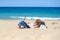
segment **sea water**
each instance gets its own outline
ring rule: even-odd
[[[19,19],[24,19],[26,16],[26,19],[50,19],[48,20],[52,19],[56,20],[60,20],[60,7],[0,7],[0,19],[7,19],[5,20],[10,19],[8,20],[13,19],[11,20],[16,19],[18,20]]]

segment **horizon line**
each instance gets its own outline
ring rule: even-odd
[[[1,7],[24,7],[22,6],[0,6]],[[25,7],[29,7],[29,6],[23,6]],[[31,5],[30,8],[31,7],[32,7]],[[33,7],[34,7],[35,6],[33,6]]]

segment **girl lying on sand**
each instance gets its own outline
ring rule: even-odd
[[[31,24],[29,25],[24,21],[20,21],[18,24],[18,28],[22,29],[25,28],[47,28],[47,27],[44,22],[43,23],[40,19],[36,19],[34,23],[35,24]]]

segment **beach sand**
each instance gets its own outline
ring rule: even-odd
[[[19,20],[0,20],[0,40],[60,40],[60,20],[44,20],[44,21],[46,24],[48,28],[49,29],[42,29],[38,28],[32,29],[18,29],[17,26],[18,22],[19,24]],[[32,19],[31,22],[33,22]]]

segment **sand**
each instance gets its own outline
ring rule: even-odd
[[[46,24],[48,28],[49,29],[42,29],[38,28],[32,29],[19,29],[18,30],[17,25],[19,21],[20,20],[0,20],[0,40],[60,40],[60,20],[44,20],[44,21]],[[31,22],[33,22],[32,20]]]

